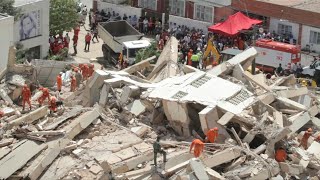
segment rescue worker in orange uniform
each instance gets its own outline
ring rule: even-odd
[[[81,69],[82,74],[83,78],[83,80],[87,80],[89,68],[87,64],[84,64],[83,67],[83,69]]]
[[[49,108],[51,113],[54,112],[58,111],[57,110],[57,108],[56,104],[57,100],[55,96],[51,96],[50,100],[50,104]]]
[[[287,158],[287,154],[284,148],[280,147],[280,148],[276,150],[275,155],[275,160],[278,162],[284,162]]]
[[[57,89],[60,93],[61,92],[62,86],[62,73],[60,72],[56,79],[57,83]]]
[[[213,143],[214,143],[216,139],[218,136],[218,128],[216,127],[212,129],[211,129],[206,133],[206,137],[205,142],[208,143],[206,142]]]
[[[120,69],[123,69],[123,54],[121,51],[118,58],[119,63],[118,61]]]
[[[202,153],[204,148],[204,144],[201,140],[197,139],[196,139],[192,141],[189,152],[191,153],[191,152],[194,146],[194,155],[195,157],[199,157],[201,153]]]
[[[93,75],[94,69],[94,64],[91,63],[88,70],[88,77],[91,77]]]
[[[191,56],[193,55],[193,51],[194,50],[190,49],[187,55],[187,65],[191,66],[192,65]]]
[[[306,131],[305,132],[302,138],[299,146],[301,146],[305,149],[309,148],[308,147],[308,140],[309,138],[312,134],[312,129],[310,128]]]
[[[4,115],[4,112],[0,110],[0,117],[1,119]]]
[[[71,79],[71,86],[69,87],[71,87],[70,91],[73,92],[76,90],[77,85],[75,76],[72,76]]]
[[[27,84],[26,83],[23,87],[22,92],[22,100],[23,112],[25,109],[25,105],[27,102],[30,108],[31,111],[31,92]]]
[[[41,106],[46,98],[48,98],[48,102],[50,102],[50,99],[49,94],[50,96],[48,88],[42,88],[41,86],[40,90],[41,90],[43,94],[42,95],[38,100],[39,105]]]

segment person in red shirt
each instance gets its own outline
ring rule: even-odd
[[[187,65],[191,66],[192,65],[191,56],[193,55],[193,51],[194,50],[190,49],[187,55]]]
[[[77,48],[78,36],[74,35],[72,40],[73,40],[74,56],[75,55],[77,54]]]
[[[76,80],[75,76],[72,76],[71,79],[70,92],[74,92],[75,91],[77,86],[76,81]]]
[[[74,28],[74,35],[77,36],[78,36],[80,31],[80,27],[78,26]]]
[[[85,49],[83,50],[88,51],[89,51],[90,44],[91,40],[91,36],[89,32],[88,32],[86,36],[85,37]]]

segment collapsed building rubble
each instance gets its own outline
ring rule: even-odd
[[[20,95],[12,95],[15,89],[1,91],[1,110],[5,113],[1,120],[0,163],[0,179],[112,179],[263,179],[318,178],[320,167],[320,143],[314,139],[319,135],[320,122],[318,115],[320,106],[316,90],[298,85],[294,76],[266,78],[263,74],[252,75],[247,71],[258,52],[251,48],[206,72],[177,63],[178,44],[176,38],[171,38],[155,64],[150,63],[155,57],[149,58],[120,71],[96,70],[92,77],[75,92],[68,94],[64,99],[65,106],[58,114],[50,115],[47,106],[36,108],[26,114],[14,103]],[[219,134],[215,143],[205,143],[205,150],[199,158],[195,158],[189,151],[190,141],[194,138],[205,139],[206,131],[218,126]],[[154,166],[153,143],[157,137],[161,137],[160,143],[167,153],[167,163],[158,158],[158,167]],[[281,147],[287,150],[289,156],[284,162],[275,161],[275,151]],[[304,134],[310,127],[316,133],[308,139],[307,149],[299,145]],[[34,68],[37,72],[40,68]],[[6,80],[6,84],[12,84]],[[18,87],[22,85],[14,83]]]

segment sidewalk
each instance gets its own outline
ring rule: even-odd
[[[78,52],[76,56],[72,56],[70,55],[74,53],[73,47],[73,43],[72,39],[74,34],[73,29],[72,32],[69,32],[70,41],[69,48],[69,56],[68,60],[73,60],[79,63],[90,63],[90,59],[92,58],[101,59],[103,58],[102,45],[103,43],[101,39],[99,37],[99,42],[96,42],[96,38],[94,43],[91,40],[90,47],[90,51],[88,52],[84,51],[85,43],[85,36],[89,30],[90,29],[88,21],[88,16],[87,16],[85,25],[80,27],[79,37],[78,42],[77,50]],[[101,66],[98,62],[94,62],[95,68],[95,69],[99,69],[102,67]]]

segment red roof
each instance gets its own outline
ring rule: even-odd
[[[222,34],[229,36],[233,36],[238,34],[241,30],[246,30],[250,29],[253,25],[262,23],[262,21],[254,19],[252,19],[246,16],[240,12],[237,12],[237,13],[230,16],[228,18],[225,22],[219,23],[215,25],[210,26],[208,29],[209,31]]]

